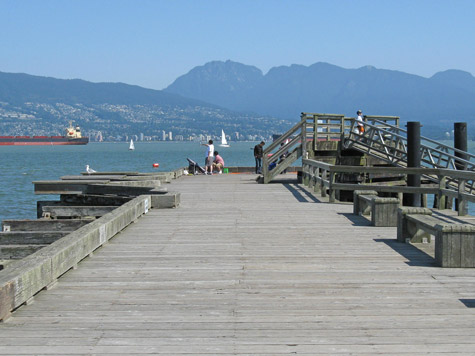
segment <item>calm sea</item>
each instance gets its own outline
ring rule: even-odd
[[[187,157],[203,166],[206,147],[194,142],[167,142],[135,143],[135,151],[128,151],[129,143],[93,143],[83,146],[0,146],[0,158],[2,173],[2,183],[0,187],[0,220],[9,219],[36,219],[36,200],[57,200],[58,196],[50,196],[35,195],[32,181],[43,180],[56,180],[65,175],[78,175],[85,170],[86,164],[97,171],[116,171],[139,172],[171,171],[181,167],[188,167]],[[227,166],[254,166],[253,147],[258,143],[254,142],[231,142],[231,147],[225,148],[215,147],[223,158]],[[153,163],[159,163],[159,169],[153,168]]]
[[[2,173],[2,183],[0,187],[0,221],[6,219],[19,219],[36,218],[36,200],[56,200],[57,196],[43,196],[34,194],[33,181],[42,180],[55,180],[65,175],[78,175],[85,170],[86,164],[97,171],[115,171],[142,172],[169,171],[188,166],[187,157],[203,165],[206,147],[194,142],[161,142],[143,143],[139,142],[135,144],[135,151],[128,151],[129,143],[93,143],[83,146],[0,146],[0,158]],[[227,166],[254,166],[253,148],[256,142],[232,142],[230,148],[222,148],[216,147],[224,159]],[[469,151],[475,154],[475,142],[469,142]],[[474,207],[472,203],[470,207],[471,215],[475,214]],[[159,163],[159,169],[153,168],[153,163]]]

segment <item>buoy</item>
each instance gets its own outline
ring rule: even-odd
[[[160,167],[159,166],[159,163],[153,163],[153,167],[156,168]]]

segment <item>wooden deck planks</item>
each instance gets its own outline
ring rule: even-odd
[[[39,293],[32,304],[19,308],[8,321],[0,325],[0,354],[42,354],[213,355],[223,354],[232,355],[326,354],[335,355],[361,354],[408,355],[473,355],[475,351],[475,308],[470,308],[462,301],[475,299],[475,269],[443,269],[436,267],[432,257],[412,246],[395,242],[396,229],[370,227],[366,219],[351,214],[352,205],[320,203],[304,189],[290,181],[286,184],[257,185],[254,175],[188,176],[172,183],[172,190],[182,192],[181,206],[177,209],[152,210],[81,263],[78,268],[63,275],[53,289]]]

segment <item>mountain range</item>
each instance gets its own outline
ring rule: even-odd
[[[424,125],[451,130],[454,122],[461,122],[475,123],[475,79],[470,73],[458,70],[449,70],[437,73],[431,77],[427,78],[398,71],[379,69],[372,66],[367,66],[356,69],[346,69],[331,64],[319,62],[309,66],[297,65],[274,67],[264,75],[259,68],[227,60],[210,62],[194,68],[186,74],[176,79],[165,91],[223,106],[238,111],[253,112],[296,121],[302,112],[336,113],[354,117],[357,110],[361,109],[366,115],[389,115],[400,116],[402,121],[419,121]]]
[[[0,135],[49,135],[62,134],[69,120],[73,120],[76,125],[80,125],[85,133],[92,136],[99,132],[112,139],[143,133],[149,136],[162,137],[162,131],[172,131],[174,136],[181,135],[185,137],[204,135],[220,135],[222,129],[231,134],[237,132],[242,136],[251,135],[261,137],[268,137],[274,132],[283,132],[291,126],[290,121],[281,120],[258,114],[245,114],[201,101],[162,91],[149,89],[121,83],[93,83],[78,79],[67,80],[21,74],[0,72]]]
[[[336,113],[354,117],[356,110],[361,109],[366,115],[400,115],[402,123],[409,121],[420,121],[423,125],[423,134],[433,138],[445,137],[445,132],[453,130],[453,122],[467,122],[469,134],[475,137],[475,79],[470,73],[457,70],[449,70],[437,73],[428,78],[406,73],[367,66],[356,69],[347,69],[326,63],[316,63],[309,66],[297,65],[274,67],[265,74],[256,67],[228,60],[211,62],[196,67],[178,78],[164,90],[154,90],[121,83],[93,83],[78,79],[66,80],[28,75],[0,72],[0,135],[41,135],[62,133],[69,120],[73,121],[91,135],[99,131],[112,138],[142,133],[152,136],[160,136],[162,131],[173,131],[174,135],[190,136],[204,134],[219,135],[222,128],[228,133],[238,132],[245,136],[267,137],[271,134],[284,132],[300,119],[300,112]]]

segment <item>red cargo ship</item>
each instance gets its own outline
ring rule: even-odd
[[[66,130],[66,135],[64,136],[0,136],[0,145],[86,145],[89,141],[89,137],[82,137],[81,132],[79,126],[73,127],[70,121],[70,126]]]

